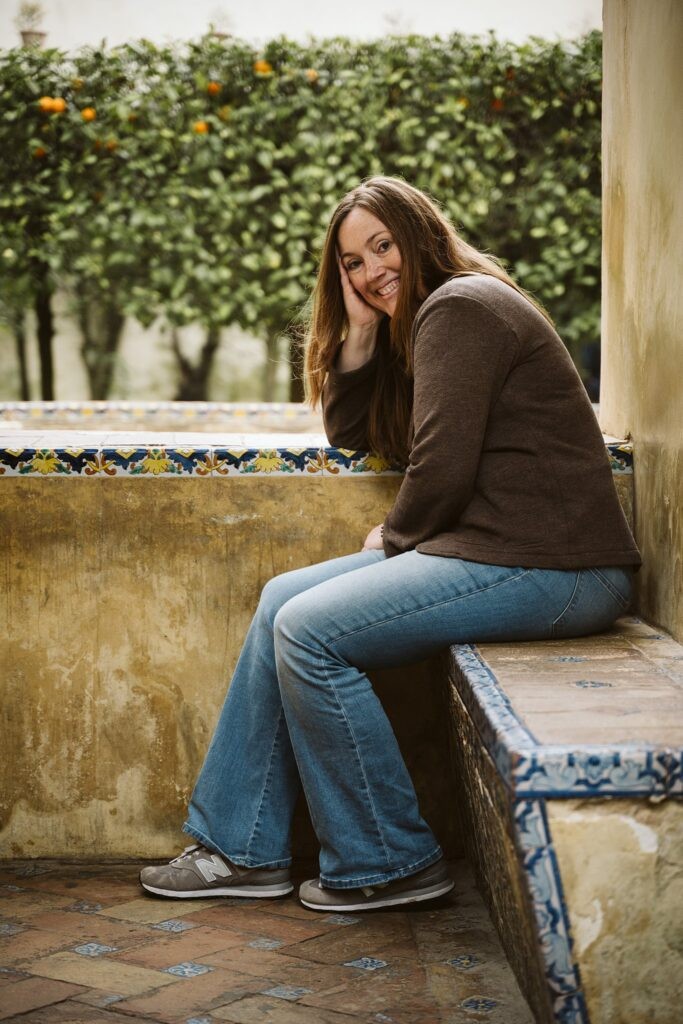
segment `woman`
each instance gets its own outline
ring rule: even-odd
[[[290,825],[300,782],[303,786],[320,846],[320,877],[302,884],[299,899],[312,910],[355,911],[435,898],[452,888],[438,843],[424,820],[390,726],[365,672],[420,659],[453,643],[572,637],[606,629],[629,604],[632,572],[640,557],[617,500],[602,436],[583,386],[548,317],[495,262],[464,242],[431,200],[399,179],[373,177],[347,195],[332,216],[322,256],[307,352],[308,391],[314,403],[321,396],[329,441],[345,448],[369,449],[409,463],[397,497],[383,524],[371,529],[360,552],[278,576],[265,586],[192,799],[185,829],[198,843],[166,866],[143,869],[141,882],[149,892],[180,898],[218,895],[269,896],[290,893]]]

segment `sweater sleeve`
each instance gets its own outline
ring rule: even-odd
[[[395,501],[384,522],[384,549],[388,557],[413,549],[419,544],[453,528],[474,493],[489,413],[517,356],[518,342],[513,330],[483,303],[468,296],[450,295],[440,297],[418,312],[415,325],[414,362],[414,434],[408,467]]]
[[[378,349],[366,363],[356,369],[344,372],[331,368],[322,393],[322,408],[324,427],[328,439],[333,446],[354,450],[367,450],[369,446],[368,435],[368,412],[375,385],[378,366]]]

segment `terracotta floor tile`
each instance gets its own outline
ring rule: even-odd
[[[0,939],[0,963],[4,966],[16,965],[64,948],[72,944],[69,936],[52,932],[29,929],[21,932],[18,935]]]
[[[63,895],[31,891],[11,894],[2,901],[1,911],[3,918],[20,919],[26,920],[36,914],[40,914],[51,910],[62,909],[74,902],[72,898]]]
[[[213,1007],[223,1006],[248,994],[253,994],[276,983],[266,978],[253,978],[234,972],[218,969],[212,972],[190,979],[184,979],[171,989],[167,989],[114,1004],[116,1011],[165,1022],[185,1021],[188,1017],[213,1013]]]
[[[366,930],[362,926],[341,927],[322,936],[298,944],[289,950],[292,956],[327,964],[342,963],[362,956],[380,958],[379,954],[391,950],[394,957],[416,956],[415,943],[409,931],[407,935],[400,929],[390,931],[388,935],[383,934],[381,928],[374,926]]]
[[[427,988],[425,970],[414,963],[393,963],[389,961],[387,967],[371,971],[363,971],[358,968],[347,968],[350,977],[346,983],[323,992],[302,996],[301,1004],[350,1014],[381,1013],[390,1005],[401,1005],[404,1013],[409,1011],[424,1013],[438,1011],[438,1005]]]
[[[116,1017],[105,1008],[101,1008],[84,1004],[80,1001],[80,997],[73,998],[36,1010],[24,1015],[9,1018],[2,1024],[125,1024],[126,1018]],[[142,1024],[130,1020],[129,1024]]]
[[[202,911],[192,919],[210,925],[221,926],[253,935],[282,940],[288,944],[295,943],[329,932],[334,926],[314,916],[312,920],[301,921],[287,916],[256,912],[250,907],[231,905],[226,899],[225,903]]]
[[[533,1017],[506,965],[501,965],[499,960],[483,961],[478,968],[465,971],[457,971],[451,965],[442,963],[429,965],[426,969],[427,979],[427,989],[442,1013],[464,1010],[461,1005],[464,1000],[476,996],[490,999],[496,1003],[485,1015],[487,1022],[495,1024],[533,1024]],[[401,1005],[397,999],[395,1006]]]
[[[76,982],[85,986],[127,995],[137,995],[163,986],[181,984],[180,980],[175,976],[137,966],[114,961],[107,957],[87,957],[74,952],[62,952],[32,962],[30,968],[33,974],[60,980]]]
[[[112,956],[113,959],[158,969],[182,962],[199,960],[203,963],[209,963],[206,955],[242,945],[246,936],[223,929],[212,928],[208,926],[199,926],[176,935],[156,932],[154,937],[139,945]]]
[[[295,892],[284,899],[261,901],[253,907],[254,913],[263,913],[294,918],[309,923],[322,919],[324,915],[303,906],[298,900],[295,894],[298,890],[298,885],[295,884]]]
[[[311,962],[299,961],[296,965],[280,966],[274,961],[269,973],[278,983],[297,988],[308,988],[313,993],[320,993],[349,983],[350,975],[356,973],[345,966],[321,964]]]
[[[168,899],[158,899],[143,896],[108,908],[103,912],[108,917],[133,922],[154,924],[168,919],[184,917],[208,910],[215,902],[215,898],[207,900],[191,899],[184,900]]]
[[[286,951],[290,948],[285,946],[277,951],[261,950],[252,948],[247,945],[240,948],[231,948],[206,956],[204,962],[250,975],[276,977],[287,968],[297,968],[301,966],[301,960],[291,957]]]
[[[351,1024],[353,1018],[346,1014],[305,1006],[300,1003],[256,994],[212,1011],[212,1016],[219,1020],[229,1021],[233,1024],[304,1024]]]
[[[0,1021],[13,1016],[26,1013],[34,1009],[48,1005],[68,998],[83,991],[83,987],[79,985],[66,984],[61,981],[40,978],[31,978],[18,981],[12,985],[4,987],[0,995]]]
[[[31,918],[31,925],[43,933],[55,933],[64,939],[64,944],[73,944],[77,942],[94,941],[121,948],[141,942],[155,934],[151,928],[123,921],[110,920],[98,914],[86,914],[70,912],[51,912],[44,915],[36,915]]]

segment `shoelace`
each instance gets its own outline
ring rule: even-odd
[[[172,864],[176,864],[184,859],[188,859],[192,853],[196,851],[205,848],[200,844],[192,844],[183,850],[181,854],[170,862]]]

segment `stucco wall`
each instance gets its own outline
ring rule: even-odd
[[[262,586],[272,575],[359,549],[369,526],[381,520],[401,481],[399,476],[366,474],[373,479],[323,477],[198,479],[2,479],[0,520],[4,525],[4,557],[0,562],[0,716],[0,857],[166,857],[188,843],[178,830]],[[445,773],[447,735],[441,686],[429,661],[372,675],[414,778],[424,813],[450,855],[457,853],[449,783]],[[318,848],[302,813],[294,830],[295,852],[313,855]]]
[[[638,576],[639,609],[643,616],[683,639],[683,521],[680,514],[683,500],[683,124],[680,107],[683,85],[683,4],[678,0],[604,0],[604,109],[603,374],[600,400],[602,429],[620,436],[631,435],[634,443],[636,535],[646,563]]]

